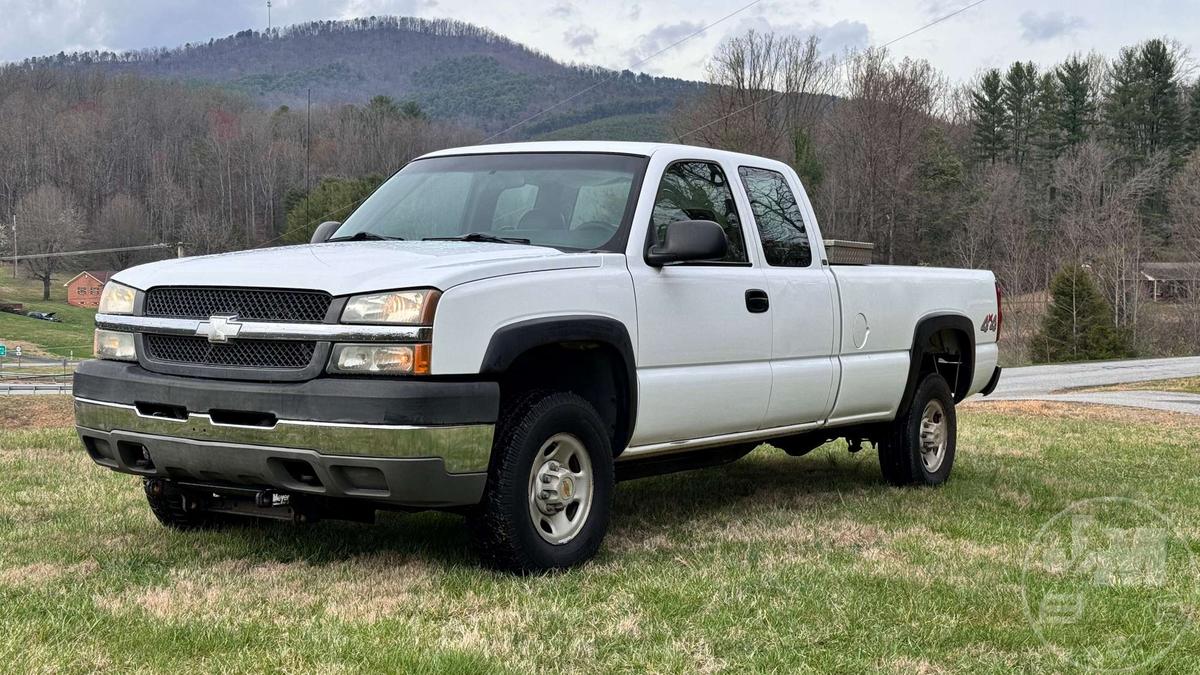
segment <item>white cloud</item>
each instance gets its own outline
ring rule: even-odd
[[[1026,11],[1018,18],[1022,29],[1022,37],[1028,42],[1038,42],[1050,40],[1074,32],[1087,26],[1087,22],[1083,17],[1067,15],[1060,11],[1052,11],[1041,14],[1031,11]]]

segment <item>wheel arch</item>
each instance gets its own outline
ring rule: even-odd
[[[526,382],[524,377],[530,377],[539,384],[548,379],[554,382],[571,382],[570,374],[554,367],[565,363],[579,363],[596,364],[602,374],[606,373],[612,377],[612,393],[615,397],[612,436],[614,454],[619,454],[627,445],[635,425],[638,406],[636,364],[633,346],[627,327],[619,320],[609,317],[589,315],[560,315],[519,321],[497,329],[490,339],[481,364],[480,373],[501,381],[502,406],[506,387],[533,386],[534,382]],[[605,402],[594,400],[604,392],[604,384],[598,393],[590,383],[577,392],[594,404]],[[579,356],[581,352],[597,348],[604,357],[598,362],[608,367],[602,369],[596,359]]]
[[[967,397],[973,379],[975,363],[975,337],[974,326],[970,319],[960,314],[944,313],[923,317],[916,325],[910,353],[910,363],[907,381],[897,414],[907,409],[923,376],[931,372],[941,372],[949,384],[956,403]],[[956,353],[959,358],[953,378],[941,370],[946,364],[939,364],[938,357]]]

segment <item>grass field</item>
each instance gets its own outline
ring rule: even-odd
[[[1085,389],[1087,391],[1156,391],[1200,394],[1200,377],[1174,379],[1139,382],[1092,388]]]
[[[66,274],[61,279],[56,278],[51,285],[51,301],[42,301],[42,289],[40,281],[24,278],[14,280],[10,267],[0,271],[0,301],[23,303],[25,311],[56,312],[61,322],[47,322],[23,316],[0,312],[0,343],[6,344],[10,349],[19,344],[28,354],[64,357],[89,358],[92,353],[92,338],[95,310],[74,307],[66,303],[63,283],[75,274]]]
[[[415,672],[720,671],[960,672],[1071,671],[1059,648],[1040,641],[1023,612],[1020,590],[1026,549],[1044,523],[1076,500],[1102,496],[1130,497],[1169,515],[1194,554],[1200,545],[1200,418],[1058,404],[973,404],[961,409],[959,455],[952,481],[940,490],[905,490],[882,485],[873,450],[851,455],[833,444],[797,460],[766,447],[730,466],[620,484],[610,538],[597,561],[579,570],[547,577],[513,578],[477,568],[459,518],[443,514],[387,515],[375,527],[331,522],[301,528],[272,524],[193,534],[172,533],[156,525],[142,497],[138,480],[94,467],[75,443],[66,400],[46,399],[15,405],[11,398],[0,419],[0,664],[36,671],[331,672],[378,670]],[[1159,667],[1163,673],[1200,670],[1199,603],[1193,568],[1180,609],[1191,624]],[[1142,631],[1144,617],[1124,606],[1134,588],[1103,605],[1106,632]],[[1033,569],[1034,578],[1053,577],[1051,570]]]

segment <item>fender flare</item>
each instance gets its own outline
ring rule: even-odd
[[[923,359],[928,350],[931,338],[940,331],[947,330],[963,333],[968,343],[965,347],[967,351],[964,355],[964,362],[958,383],[952,383],[954,397],[956,402],[963,400],[966,396],[974,377],[975,359],[975,336],[974,325],[967,317],[957,314],[939,314],[922,318],[916,326],[910,354],[910,363],[908,377],[902,398],[896,414],[900,415],[910,405],[918,385]]]
[[[624,382],[617,382],[618,387],[624,385],[628,405],[626,426],[619,431],[624,437],[623,442],[627,443],[636,423],[638,404],[638,384],[634,349],[627,327],[618,320],[607,317],[588,315],[562,315],[525,320],[503,326],[492,335],[482,361],[480,373],[491,376],[502,376],[518,357],[532,349],[550,345],[570,343],[599,343],[614,349],[622,361]]]

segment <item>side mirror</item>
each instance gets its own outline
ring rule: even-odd
[[[728,241],[724,230],[715,222],[708,220],[688,220],[669,223],[667,227],[664,241],[650,248],[645,257],[646,261],[649,265],[659,267],[669,263],[708,260],[719,260],[725,257],[728,247]]]
[[[323,243],[327,241],[342,224],[336,221],[326,221],[317,226],[312,235],[310,241],[311,244]]]

